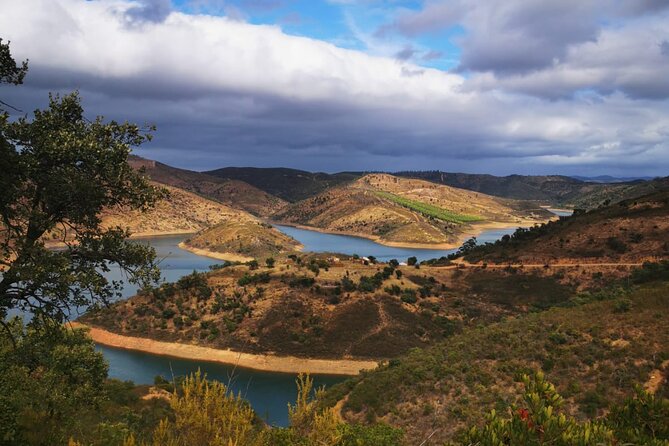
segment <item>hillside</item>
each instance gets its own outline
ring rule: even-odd
[[[656,192],[669,190],[669,177],[665,177],[644,181],[639,181],[623,182],[593,189],[588,192],[572,197],[563,203],[564,205],[572,208],[587,209],[592,209],[609,204],[616,203],[623,200],[638,198]]]
[[[552,214],[540,208],[509,200],[502,200],[482,194],[423,181],[395,177],[385,174],[369,174],[347,185],[332,188],[315,196],[291,205],[273,215],[271,219],[283,223],[309,226],[327,231],[357,235],[374,239],[382,243],[392,245],[427,245],[447,247],[458,246],[465,233],[471,234],[486,228],[532,224],[547,220]]]
[[[228,167],[206,172],[204,173],[220,178],[242,181],[252,185],[259,189],[289,202],[294,202],[308,198],[322,192],[327,189],[351,182],[360,177],[360,174],[343,172],[334,174],[315,173],[294,169],[282,168]]]
[[[495,196],[523,200],[534,200],[557,206],[586,209],[593,209],[605,203],[613,203],[626,199],[633,198],[659,190],[666,190],[669,186],[669,178],[646,181],[641,180],[629,181],[621,181],[617,180],[609,183],[600,181],[588,181],[571,177],[555,175],[538,176],[513,175],[501,177],[485,174],[452,173],[437,171],[406,171],[394,173],[399,177],[415,178],[459,188],[480,192]]]
[[[168,192],[167,198],[158,201],[154,207],[146,211],[132,210],[121,208],[106,209],[101,216],[102,228],[111,228],[119,226],[130,230],[132,236],[136,237],[194,233],[210,226],[224,222],[234,220],[243,212],[184,190],[158,183],[152,183],[156,186],[163,188]],[[63,229],[57,228],[44,238],[46,243],[53,244],[59,244],[63,239]],[[71,238],[69,234],[66,238]]]
[[[217,225],[206,228],[184,241],[183,247],[210,256],[234,260],[230,255],[240,256],[237,260],[263,259],[288,254],[297,250],[302,246],[297,241],[274,228],[270,225],[264,223],[249,215],[238,214],[233,218]]]
[[[248,265],[227,266],[207,274],[195,274],[103,309],[82,317],[83,322],[118,334],[253,353],[285,355],[314,358],[375,360],[393,358],[414,347],[425,347],[468,329],[555,306],[569,304],[577,288],[596,289],[612,277],[628,270],[605,269],[601,279],[592,279],[592,269],[586,277],[581,268],[571,268],[560,272],[541,268],[498,270],[467,269],[424,266],[420,267],[366,264],[353,258],[337,259],[323,255],[296,254],[288,258],[279,258],[271,269],[262,260],[256,269]]]
[[[192,233],[234,218],[240,212],[224,205],[178,188],[156,184],[167,189],[169,197],[158,202],[155,207],[145,212],[122,209],[111,209],[102,214],[103,226],[108,227],[120,226],[129,228],[134,236],[167,234],[174,233]]]
[[[526,231],[518,231],[511,239],[498,241],[493,245],[478,247],[466,253],[465,258],[470,261],[541,263],[566,261],[581,262],[635,262],[651,257],[669,257],[669,191],[664,191],[621,202],[549,223]]]
[[[137,169],[144,168],[148,176],[154,181],[192,192],[235,208],[244,210],[258,216],[265,217],[277,211],[287,204],[284,200],[269,194],[247,183],[237,180],[228,180],[198,172],[177,168],[155,161],[134,156],[130,156],[129,161],[130,165]]]
[[[516,401],[520,385],[517,381],[517,374],[541,369],[564,397],[567,411],[579,418],[601,416],[609,405],[633,394],[634,384],[644,385],[666,398],[669,394],[669,326],[665,323],[669,307],[669,282],[640,285],[631,292],[611,290],[600,295],[590,303],[545,311],[507,320],[481,328],[472,328],[426,349],[418,349],[373,371],[365,373],[329,390],[328,404],[338,404],[346,420],[369,423],[383,421],[404,430],[407,444],[417,444],[431,436],[429,444],[436,445],[455,438],[467,426],[483,423],[485,415],[491,409],[504,410],[508,403]]]

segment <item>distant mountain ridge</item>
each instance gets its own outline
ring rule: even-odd
[[[243,181],[231,179],[225,179],[199,172],[173,167],[156,161],[143,158],[132,154],[129,158],[130,165],[137,169],[144,167],[147,174],[153,181],[182,189],[222,203],[234,208],[244,210],[256,216],[265,217],[284,207],[287,203],[282,199],[272,195]]]
[[[340,172],[336,173],[314,172],[291,168],[227,167],[204,172],[196,172],[173,167],[154,161],[132,156],[131,162],[146,167],[149,174],[155,181],[181,188],[266,218],[278,213],[288,204],[314,197],[331,189],[350,184],[368,174],[385,172]],[[435,170],[431,171],[401,171],[390,174],[399,177],[422,180],[502,198],[534,201],[548,205],[575,208],[589,209],[669,188],[669,177],[650,179],[646,177],[621,178],[604,175],[596,177],[576,177],[561,175],[518,175],[498,176],[487,174],[454,173]]]
[[[606,204],[640,196],[659,190],[665,190],[669,185],[669,177],[650,180],[637,180],[626,182],[617,181],[612,183],[588,182],[572,177],[559,175],[534,176],[520,175],[512,175],[501,177],[485,174],[450,173],[439,171],[405,171],[395,173],[396,176],[420,179],[459,188],[466,189],[500,197],[522,200],[531,200],[542,201],[550,204],[576,208],[592,209]]]
[[[308,198],[333,187],[345,184],[353,181],[363,175],[358,173],[346,172],[331,174],[320,172],[314,173],[297,169],[285,168],[228,167],[205,172],[205,174],[226,179],[243,181],[270,194],[290,202],[294,202]]]
[[[586,182],[609,183],[631,182],[638,181],[651,181],[654,177],[643,176],[633,177],[616,177],[608,175],[601,175],[599,176],[590,177],[584,176],[573,176],[571,177]]]

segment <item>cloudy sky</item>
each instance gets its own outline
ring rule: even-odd
[[[537,173],[639,175],[669,175],[669,0],[101,0],[0,0],[0,37],[10,41],[16,59],[30,58],[30,70],[24,86],[0,88],[1,99],[27,111],[46,105],[48,92],[80,90],[88,114],[157,125],[155,140],[137,153],[181,167],[203,170],[224,166],[284,166],[324,171],[430,169],[500,174]]]

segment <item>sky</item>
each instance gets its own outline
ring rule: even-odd
[[[183,168],[206,170],[227,166],[290,167],[314,171],[373,170],[435,170],[497,174],[542,174],[640,176],[669,176],[669,0],[56,0],[0,0],[0,39],[9,40],[16,60],[30,59],[25,85],[0,87],[0,99],[26,112],[47,106],[49,92],[80,91],[87,115],[157,126],[153,141],[135,153]]]

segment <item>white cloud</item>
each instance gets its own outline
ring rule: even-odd
[[[46,90],[80,88],[94,111],[120,118],[156,122],[159,129],[155,143],[171,154],[195,149],[204,159],[185,157],[165,160],[192,167],[212,167],[221,163],[284,164],[323,170],[388,168],[451,168],[503,157],[509,164],[491,164],[497,172],[507,172],[527,160],[552,165],[553,159],[586,157],[589,147],[599,147],[596,158],[622,164],[621,154],[628,150],[642,160],[645,153],[663,154],[646,168],[657,170],[667,163],[667,124],[669,117],[666,101],[634,101],[618,93],[595,101],[577,98],[548,101],[524,95],[554,82],[558,90],[596,85],[601,76],[596,71],[609,60],[597,61],[601,49],[587,45],[621,46],[614,36],[603,35],[596,43],[583,43],[579,52],[569,53],[565,60],[579,68],[560,84],[555,71],[500,79],[491,74],[471,77],[397,62],[393,57],[377,57],[358,51],[339,48],[327,42],[284,34],[279,27],[253,25],[215,16],[189,15],[172,11],[160,21],[145,21],[128,27],[124,16],[138,4],[123,0],[25,0],[15,3],[3,0],[0,27],[18,59],[30,58],[31,66],[26,86],[7,91],[15,100],[32,101]],[[645,77],[621,69],[617,78],[620,85]],[[652,47],[661,56],[661,38]],[[588,63],[595,64],[592,72],[580,67]]]

